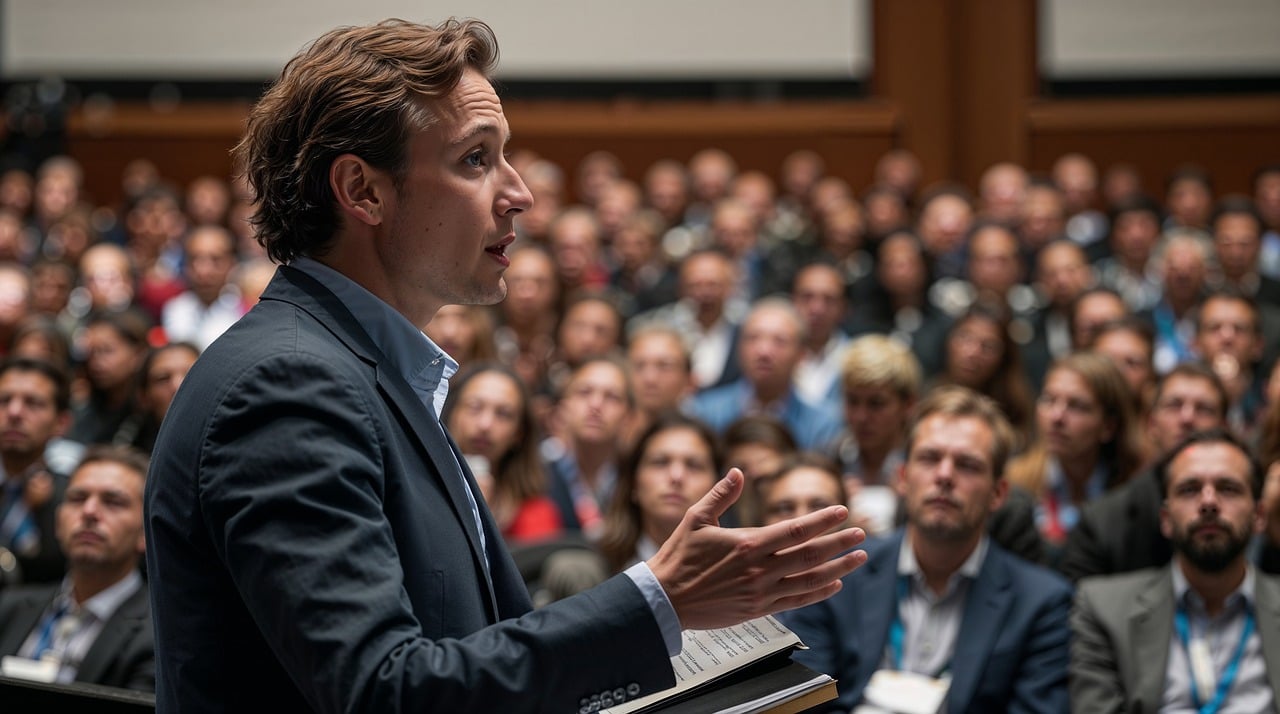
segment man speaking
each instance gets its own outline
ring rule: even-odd
[[[437,417],[456,364],[420,332],[441,305],[499,302],[515,216],[531,207],[531,194],[503,154],[510,131],[489,77],[497,58],[496,39],[483,22],[450,20],[434,27],[394,21],[328,32],[291,61],[251,114],[237,154],[259,199],[255,223],[270,257],[283,264],[256,308],[208,349],[186,378],[160,433],[147,490],[147,557],[156,629],[158,711],[162,712],[569,712],[633,698],[674,684],[669,657],[680,650],[679,629],[718,627],[821,600],[839,590],[838,579],[865,561],[857,529],[818,536],[846,518],[841,506],[763,529],[721,529],[716,520],[743,490],[742,474],[733,469],[688,515],[655,557],[587,592],[531,613],[527,594],[474,481]]]

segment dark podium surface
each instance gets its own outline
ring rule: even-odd
[[[147,714],[155,711],[155,699],[153,694],[83,683],[63,684],[42,683],[0,676],[0,701],[5,712],[34,712],[80,714]]]

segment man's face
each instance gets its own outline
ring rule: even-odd
[[[67,413],[59,411],[56,405],[56,386],[52,380],[39,372],[11,369],[0,376],[0,453],[17,456],[24,459],[34,459],[40,456],[51,439],[62,434],[69,420]]]
[[[955,417],[936,413],[920,422],[906,462],[900,471],[897,488],[904,501],[908,522],[914,533],[928,540],[962,542],[975,537],[984,529],[988,515],[1003,502],[1007,484],[993,472],[994,435],[989,425],[977,417]]]
[[[1058,309],[1066,309],[1076,297],[1087,288],[1090,278],[1089,266],[1083,252],[1072,244],[1056,244],[1041,252],[1038,263],[1038,277],[1051,304]]]
[[[710,230],[715,245],[736,257],[744,256],[756,247],[758,240],[758,229],[755,218],[744,205],[731,204],[716,211],[711,223]]]
[[[918,232],[927,250],[934,255],[946,255],[959,248],[971,226],[973,217],[971,208],[964,200],[956,196],[944,195],[936,198],[928,203],[925,207],[919,221]]]
[[[1203,359],[1211,363],[1225,355],[1234,359],[1238,368],[1246,367],[1256,360],[1260,354],[1261,346],[1253,314],[1248,306],[1243,300],[1232,298],[1210,298],[1202,305],[1196,337],[1196,346]]]
[[[1230,277],[1238,277],[1256,270],[1260,248],[1260,239],[1259,226],[1250,216],[1242,214],[1224,214],[1215,221],[1213,234],[1215,250],[1223,272]]]
[[[890,449],[897,445],[905,430],[907,417],[914,402],[903,397],[887,385],[853,385],[844,387],[844,413],[846,422],[858,445],[864,449],[880,452]]]
[[[772,484],[767,486],[762,509],[765,526],[792,518],[803,516],[833,505],[842,505],[839,483],[834,475],[815,467],[799,466],[774,479]]]
[[[638,407],[648,413],[656,413],[664,409],[675,409],[684,397],[693,389],[693,384],[683,346],[675,334],[653,333],[633,338],[628,351],[628,360],[631,371],[633,389]]]
[[[1241,556],[1251,537],[1261,524],[1261,516],[1249,482],[1250,465],[1246,455],[1233,445],[1223,442],[1207,442],[1193,445],[1183,450],[1169,465],[1164,505],[1161,511],[1161,532],[1170,540],[1174,550],[1199,569],[1208,572],[1220,572]]]
[[[426,104],[435,121],[428,129],[414,133],[407,146],[409,166],[400,189],[384,203],[389,224],[373,245],[388,302],[424,324],[441,304],[492,304],[507,295],[502,276],[509,262],[504,250],[514,238],[513,218],[532,205],[531,193],[503,153],[509,130],[500,102],[489,81],[476,70],[467,69],[452,93]]]
[[[719,311],[733,290],[734,276],[732,265],[725,257],[705,252],[692,257],[685,261],[680,274],[680,287],[682,297],[689,299],[699,311]]]
[[[186,246],[185,267],[188,285],[200,300],[206,304],[213,304],[227,284],[230,273],[236,263],[233,238],[218,228],[206,228],[197,230],[189,239]]]
[[[197,357],[191,350],[180,347],[171,347],[160,352],[153,358],[144,377],[143,394],[143,402],[151,413],[158,418],[163,418],[177,390],[194,363]]]
[[[797,276],[792,295],[793,303],[806,324],[807,332],[811,338],[825,342],[835,332],[844,313],[845,301],[843,280],[838,271],[824,266],[816,266],[804,270]]]
[[[596,224],[585,216],[573,215],[553,224],[550,240],[550,246],[560,278],[565,286],[579,286],[586,277],[588,271],[599,262],[600,238]]]
[[[1176,300],[1181,304],[1187,304],[1195,300],[1204,289],[1207,271],[1203,255],[1195,248],[1184,243],[1173,243],[1164,255],[1163,267],[1164,279],[1164,290],[1170,300]]]
[[[501,309],[508,315],[508,321],[514,324],[536,324],[552,310],[558,291],[553,263],[547,255],[537,250],[530,249],[519,251],[512,256],[505,280],[509,288],[508,300],[504,301]]]
[[[754,311],[744,323],[741,334],[740,353],[744,375],[758,390],[762,388],[777,390],[789,383],[802,354],[799,329],[790,315],[780,309],[765,308]]]
[[[93,385],[99,389],[110,390],[134,379],[143,358],[142,350],[129,344],[114,328],[106,324],[95,324],[85,329],[84,348],[86,355],[86,371]]]
[[[1017,240],[1013,234],[1003,227],[991,226],[978,231],[971,239],[969,268],[971,281],[978,290],[987,291],[1003,297],[1020,279],[1021,263]]]
[[[606,355],[618,346],[618,340],[621,327],[617,313],[604,303],[592,299],[575,304],[565,315],[559,328],[559,342],[563,357],[571,365],[579,364],[589,358]]]
[[[97,461],[83,465],[73,474],[57,514],[57,538],[73,568],[109,572],[130,567],[146,551],[143,527],[143,476],[130,468],[113,462]]]
[[[574,442],[593,445],[616,444],[623,422],[629,411],[626,387],[626,375],[616,365],[606,362],[593,362],[579,369],[570,380],[561,399],[559,407],[562,422],[569,436]]]
[[[1113,417],[1107,414],[1083,377],[1070,369],[1060,368],[1052,371],[1047,377],[1036,407],[1037,424],[1050,453],[1061,461],[1076,462],[1083,459],[1087,464],[1094,459],[1102,445],[1113,439],[1115,426]]]
[[[1123,301],[1113,294],[1102,292],[1090,294],[1076,305],[1072,339],[1075,349],[1083,349],[1092,344],[1100,328],[1106,323],[1121,319],[1127,315],[1128,311]]]
[[[1226,405],[1222,404],[1218,393],[1211,382],[1204,378],[1186,375],[1176,375],[1166,378],[1161,391],[1152,407],[1148,423],[1148,434],[1161,454],[1170,450],[1188,436],[1193,433],[1222,427]]]
[[[1112,246],[1118,257],[1127,262],[1144,265],[1150,258],[1153,249],[1159,237],[1159,224],[1156,216],[1145,211],[1128,211],[1117,216],[1112,237]]]
[[[1099,336],[1094,342],[1093,350],[1109,358],[1120,371],[1131,391],[1136,395],[1144,394],[1155,378],[1150,344],[1134,332],[1126,329],[1113,329]]]

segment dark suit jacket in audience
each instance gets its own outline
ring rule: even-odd
[[[155,671],[153,635],[147,589],[145,585],[122,603],[103,628],[88,650],[77,671],[75,681],[145,691],[154,691]],[[44,585],[10,588],[0,594],[0,655],[15,655],[33,629],[39,625],[42,616],[59,592],[60,586]]]
[[[951,714],[1000,712],[1060,714],[1068,709],[1067,678],[1071,592],[1069,584],[1054,572],[1019,559],[992,542],[978,575],[969,590],[951,664],[951,683],[946,702]],[[844,588],[829,600],[780,615],[810,649],[797,651],[792,658],[811,668],[839,679],[839,698],[819,711],[847,712],[858,703],[873,673],[880,667],[897,605],[897,565],[904,534],[901,530],[885,538],[867,542],[868,563],[843,579]]]

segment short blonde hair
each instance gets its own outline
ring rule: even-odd
[[[921,366],[911,350],[900,342],[884,335],[873,334],[854,339],[846,349],[841,369],[842,386],[846,389],[862,386],[888,387],[905,400],[915,399],[921,390],[923,379]]]

